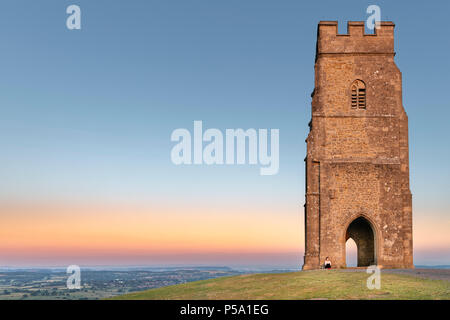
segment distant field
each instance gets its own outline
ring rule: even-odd
[[[321,271],[294,272],[277,274],[256,274],[235,276],[187,283],[118,296],[111,299],[242,299],[247,300],[258,299],[446,299],[450,299],[450,281],[426,279],[400,274],[381,273],[381,289],[369,290],[366,285],[367,278],[371,275],[361,272],[345,272],[337,270]]]
[[[177,269],[169,268],[165,270],[155,270],[151,268],[144,270],[138,268],[111,270],[96,270],[82,269],[81,278],[81,289],[67,289],[67,283],[68,275],[65,270],[40,269],[20,270],[8,270],[0,271],[0,300],[40,300],[44,299],[59,300],[72,300],[101,299],[131,292],[135,292],[192,281],[196,281],[225,276],[229,276],[242,274],[242,272],[223,267],[213,268],[204,267],[196,269]]]

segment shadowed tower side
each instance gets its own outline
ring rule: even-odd
[[[408,119],[402,104],[402,81],[401,74],[394,61],[394,23],[384,21],[374,34],[364,34],[364,22],[348,22],[348,34],[337,34],[337,21],[321,21],[318,28],[315,70],[315,86],[312,96],[312,115],[309,134],[307,138],[305,225],[305,253],[303,269],[317,269],[329,257],[335,267],[346,267],[345,243],[350,237],[357,244],[358,266],[378,265],[387,268],[413,268],[412,219],[412,202],[409,183]]]

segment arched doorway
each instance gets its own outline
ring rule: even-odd
[[[363,217],[358,217],[350,223],[347,229],[346,234],[346,242],[349,238],[353,239],[356,244],[357,250],[357,266],[360,267],[368,266],[376,264],[375,241],[375,233],[373,228],[371,224],[368,220]]]

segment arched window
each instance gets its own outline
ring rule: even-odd
[[[360,80],[356,80],[352,83],[351,88],[351,107],[354,109],[366,109],[366,87],[364,82]]]

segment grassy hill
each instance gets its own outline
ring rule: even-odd
[[[370,275],[363,272],[345,272],[337,270],[321,271],[294,272],[277,274],[255,274],[218,278],[165,287],[115,297],[111,299],[242,299],[246,300],[259,299],[450,299],[450,281],[424,279],[406,275],[381,273],[381,289],[369,290],[366,286],[367,279]]]

